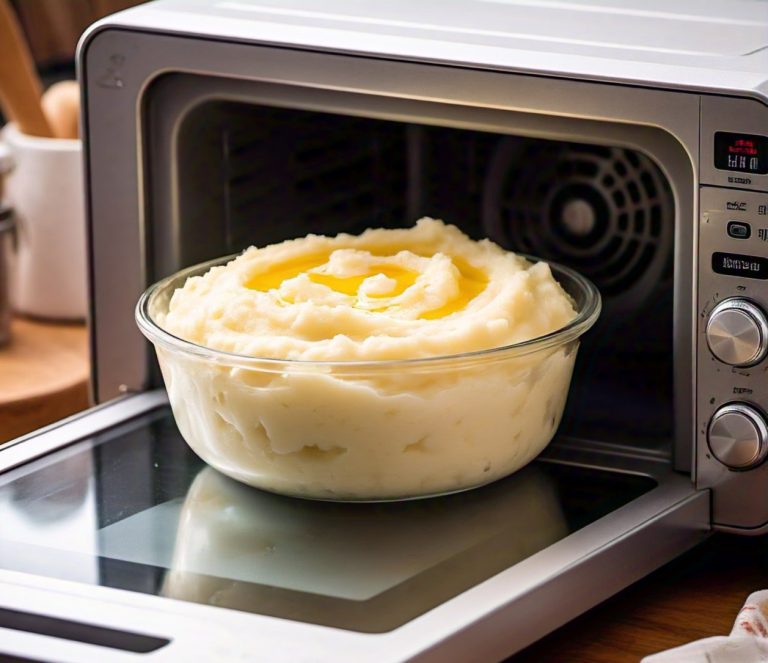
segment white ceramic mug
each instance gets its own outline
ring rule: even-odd
[[[15,212],[17,239],[17,249],[12,281],[12,302],[15,310],[28,315],[52,319],[69,320],[84,319],[87,309],[86,278],[86,245],[82,152],[82,142],[78,140],[33,137],[20,133],[13,124],[7,124],[0,133],[0,140],[8,147],[11,154],[12,166],[6,177],[5,195]]]
[[[10,296],[10,276],[13,253],[13,246],[14,232],[12,210],[4,201],[3,187],[4,177],[11,169],[11,157],[9,149],[0,142],[0,346],[4,345],[10,338],[11,313]]]

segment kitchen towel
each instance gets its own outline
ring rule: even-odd
[[[693,642],[686,645],[643,658],[642,663],[753,663],[768,662],[768,590],[761,590],[750,595],[738,615],[730,635],[713,637]]]

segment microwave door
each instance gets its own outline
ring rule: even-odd
[[[658,457],[618,454],[575,440],[556,439],[542,457],[516,474],[483,488],[438,498],[392,503],[326,503],[277,496],[242,485],[210,469],[187,447],[177,430],[163,390],[126,396],[15,442],[0,451],[0,654],[76,661],[131,658],[137,651],[152,652],[156,660],[185,660],[190,657],[240,658],[260,654],[273,661],[322,660],[497,660],[520,649],[701,541],[709,533],[709,497]]]

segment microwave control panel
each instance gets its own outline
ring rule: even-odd
[[[698,296],[697,317],[697,396],[697,486],[713,490],[713,522],[721,527],[751,529],[768,524],[768,357],[768,193],[705,186],[700,189]]]

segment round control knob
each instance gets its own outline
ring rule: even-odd
[[[752,366],[762,361],[768,352],[768,320],[765,313],[751,301],[740,298],[729,298],[717,304],[710,314],[706,329],[706,337],[710,350],[715,357],[724,363],[738,367]]]
[[[708,432],[708,441],[711,452],[720,462],[732,469],[745,470],[761,464],[768,454],[768,427],[762,414],[748,404],[734,403],[722,407],[715,413],[710,422]]]

